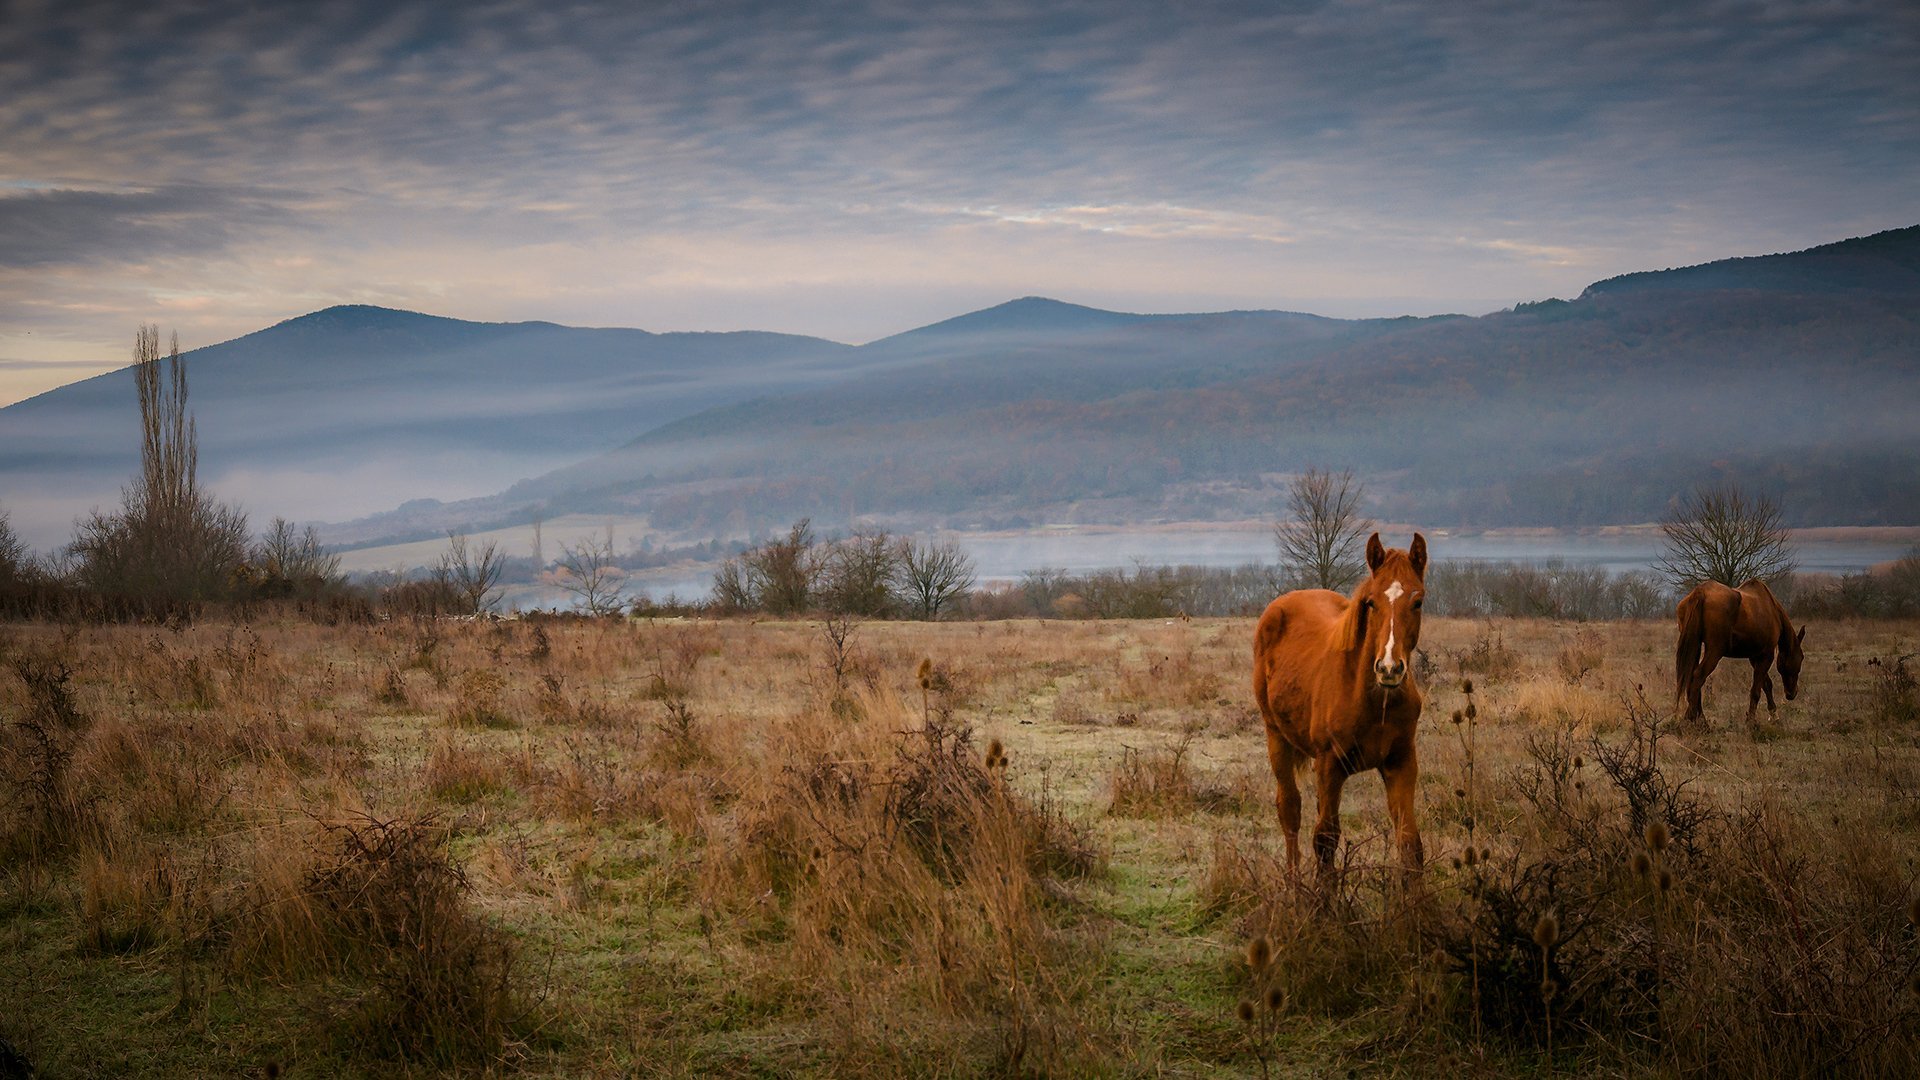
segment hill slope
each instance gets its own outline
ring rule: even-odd
[[[477,323],[372,307],[328,308],[222,344],[184,353],[201,449],[201,477],[224,497],[239,500],[255,513],[305,518],[358,516],[416,497],[476,494],[617,445],[647,429],[702,409],[844,375],[856,361],[851,347],[817,339],[765,333],[659,334],[627,329],[580,329],[545,323]],[[44,544],[63,539],[74,514],[90,505],[110,505],[137,462],[137,413],[130,369],[121,369],[0,409],[0,489],[21,533]]]
[[[1458,524],[1598,524],[1657,519],[1678,491],[1727,476],[1779,493],[1796,523],[1920,523],[1920,311],[1920,227],[1783,255],[1609,279],[1572,301],[1548,301],[1477,319],[1397,320],[1351,323],[1271,312],[1205,316],[1126,316],[1022,300],[866,347],[921,349],[932,360],[871,379],[718,408],[656,429],[614,452],[509,489],[489,512],[541,504],[550,511],[644,512],[661,528],[737,532],[808,514],[836,523],[853,514],[917,513],[964,524],[1271,515],[1281,503],[1280,476],[1312,463],[1353,468],[1366,477],[1384,516]]]

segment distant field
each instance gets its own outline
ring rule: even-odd
[[[453,621],[328,628],[292,622],[159,628],[10,626],[1,635],[0,1036],[52,1075],[356,1075],[496,1069],[527,1075],[1223,1075],[1645,1073],[1898,1076],[1920,1048],[1920,943],[1909,920],[1920,834],[1920,622],[1813,625],[1800,698],[1753,731],[1743,725],[1747,665],[1725,663],[1708,690],[1708,731],[1647,730],[1670,719],[1671,641],[1667,624],[1429,620],[1423,636],[1420,812],[1430,865],[1424,897],[1408,897],[1393,874],[1379,781],[1364,775],[1347,786],[1343,882],[1323,893],[1284,874],[1260,727],[1246,687],[1251,620],[860,624],[837,649],[820,622]],[[1648,858],[1636,813],[1669,829],[1668,845]],[[1243,959],[1255,934],[1276,954],[1259,975]],[[1533,938],[1551,912],[1559,937],[1545,958]]]

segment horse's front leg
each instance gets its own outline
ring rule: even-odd
[[[1313,845],[1320,873],[1323,877],[1330,874],[1338,847],[1340,832],[1339,809],[1342,789],[1349,773],[1339,752],[1335,750],[1323,754],[1315,760],[1316,773],[1317,817],[1313,835]]]
[[[1301,822],[1301,798],[1296,767],[1297,752],[1270,723],[1266,728],[1270,764],[1276,783],[1276,808],[1280,827],[1286,842],[1288,870],[1296,874],[1300,858],[1299,833]]]
[[[1385,787],[1389,816],[1394,829],[1404,874],[1409,883],[1424,869],[1424,848],[1415,816],[1414,802],[1418,777],[1417,755],[1410,742],[1403,752],[1379,769]]]
[[[1771,654],[1753,659],[1754,679],[1750,695],[1748,719],[1750,724],[1760,698],[1764,694],[1770,716],[1777,714],[1770,669],[1773,659]]]

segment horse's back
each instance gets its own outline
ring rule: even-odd
[[[1277,699],[1298,699],[1314,673],[1326,664],[1329,635],[1344,613],[1348,598],[1334,591],[1316,589],[1290,591],[1271,602],[1257,621],[1254,644],[1253,685],[1257,702],[1270,721],[1277,719],[1273,711]]]
[[[1676,610],[1683,625],[1694,619],[1698,619],[1700,631],[1708,637],[1729,632],[1738,618],[1743,604],[1743,592],[1719,582],[1709,580],[1698,585],[1683,598]]]
[[[1343,616],[1348,599],[1341,594],[1328,589],[1293,590],[1278,597],[1267,606],[1255,627],[1255,661],[1264,661],[1275,650],[1284,646],[1290,650],[1321,637]]]

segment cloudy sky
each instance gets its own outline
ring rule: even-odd
[[[125,362],[136,323],[154,320],[193,348],[338,302],[374,303],[469,318],[678,329],[780,329],[857,342],[1024,294],[1151,312],[1273,306],[1346,315],[1489,310],[1621,272],[1795,248],[1920,222],[1920,4],[1893,2],[1640,2],[1020,3],[430,3],[0,2],[0,404]]]

